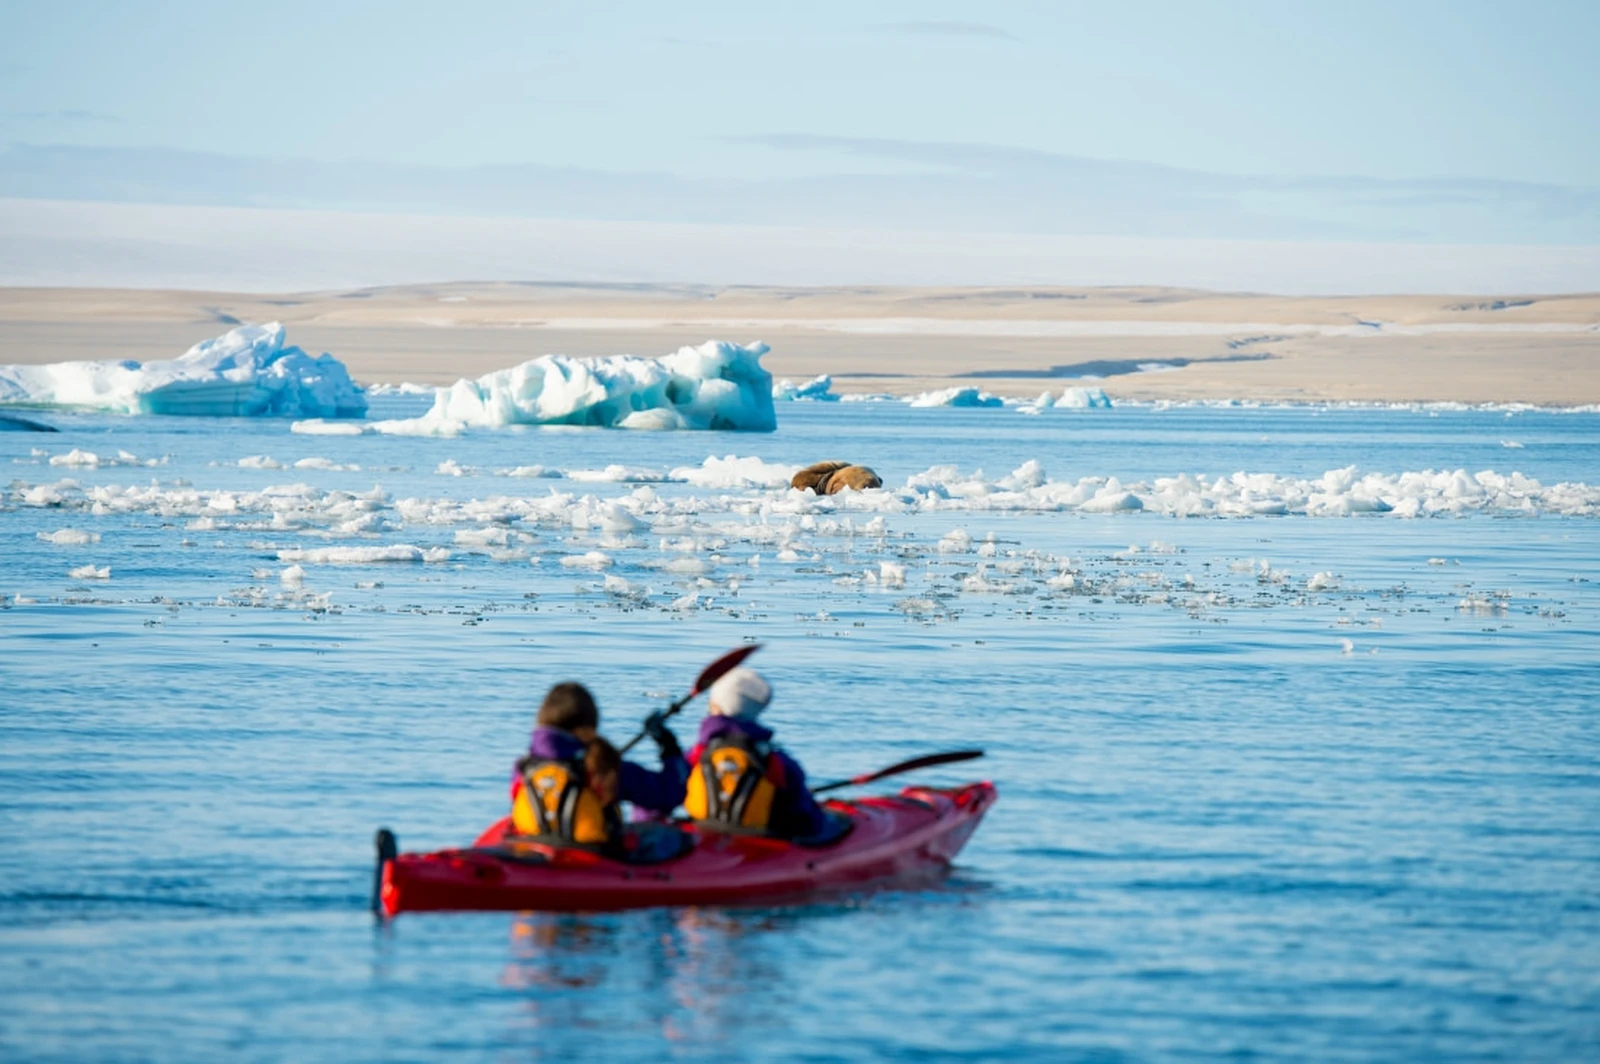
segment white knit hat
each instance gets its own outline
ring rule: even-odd
[[[731,670],[713,684],[710,689],[710,712],[715,715],[753,720],[766,708],[772,697],[772,686],[757,672],[752,669],[740,667]]]

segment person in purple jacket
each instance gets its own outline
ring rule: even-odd
[[[599,712],[593,696],[581,683],[569,682],[555,685],[547,693],[539,709],[527,756],[518,761],[511,792],[514,808],[531,766],[553,763],[578,767],[584,762],[587,744],[598,736]],[[678,742],[657,712],[646,721],[645,730],[658,747],[661,767],[657,772],[626,759],[621,764],[616,797],[642,810],[662,815],[670,814],[683,800],[689,767]]]
[[[700,726],[697,743],[687,759],[691,767],[684,804],[688,814],[702,826],[730,832],[762,834],[819,843],[835,839],[848,829],[849,820],[824,813],[807,787],[805,774],[798,762],[772,744],[773,732],[756,721],[772,699],[772,687],[757,671],[742,667],[730,671],[711,686],[709,713]]]

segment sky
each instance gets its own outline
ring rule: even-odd
[[[1600,245],[1600,3],[1369,2],[885,3],[339,3],[98,3],[7,1],[0,5],[0,198],[708,224],[832,226],[1152,238]]]

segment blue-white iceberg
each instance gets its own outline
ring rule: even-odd
[[[657,360],[628,355],[593,358],[548,355],[437,391],[432,409],[421,418],[373,423],[373,431],[392,434],[453,435],[465,429],[523,425],[576,425],[613,428],[772,431],[776,428],[772,378],[759,361],[768,350],[765,344],[742,345],[713,341],[694,347],[684,347]]]
[[[280,323],[243,326],[199,344],[175,359],[142,363],[131,360],[0,366],[0,404],[91,409],[118,413],[209,416],[361,417],[367,412],[367,400],[342,363],[328,354],[313,358],[298,347],[285,345],[285,329]]]

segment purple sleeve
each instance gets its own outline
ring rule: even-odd
[[[827,828],[827,822],[823,811],[807,786],[804,770],[793,758],[781,751],[775,751],[783,766],[785,784],[783,794],[796,836],[812,836],[821,834]]]
[[[624,761],[621,767],[619,797],[638,807],[663,814],[671,813],[684,799],[690,767],[681,753],[670,755],[663,753],[661,770],[653,771],[631,761]]]

